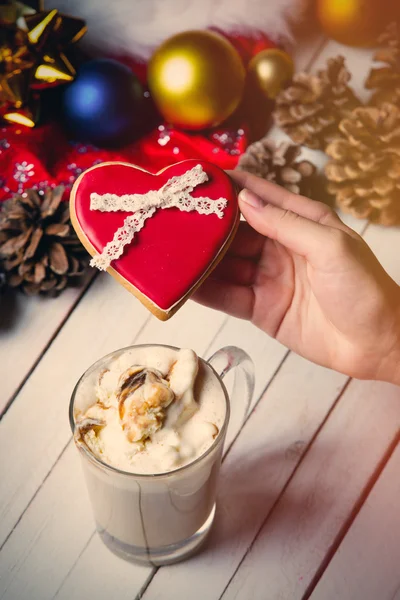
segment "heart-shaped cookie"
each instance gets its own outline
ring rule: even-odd
[[[81,241],[91,255],[100,262],[117,231],[124,229],[122,237],[126,242],[119,257],[102,266],[141,301],[158,318],[165,320],[172,316],[209,274],[223,256],[235,234],[239,221],[239,214],[236,191],[233,183],[226,173],[212,164],[204,161],[186,160],[168,167],[155,175],[127,163],[115,162],[102,163],[87,170],[77,179],[71,191],[70,202],[71,221]],[[127,242],[126,233],[128,221],[131,225],[135,219],[133,238]],[[188,188],[193,180],[193,173],[198,177],[200,172],[201,181]]]

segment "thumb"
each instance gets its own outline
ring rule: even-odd
[[[260,197],[247,189],[243,189],[239,195],[239,204],[241,212],[247,221],[256,231],[269,238],[277,241],[287,248],[298,254],[315,261],[322,258],[321,251],[326,249],[332,237],[333,229],[303,217],[292,211],[283,209],[274,205],[265,203]]]

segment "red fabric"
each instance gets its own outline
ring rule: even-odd
[[[108,242],[112,240],[117,229],[123,226],[124,221],[130,213],[122,212],[103,212],[90,209],[90,197],[92,193],[102,194],[109,193],[120,195],[136,193],[144,194],[150,190],[159,189],[172,177],[182,175],[197,164],[201,164],[209,179],[194,189],[190,194],[194,197],[205,197],[215,200],[222,198],[229,200],[223,211],[223,217],[219,218],[216,214],[200,214],[195,211],[185,212],[176,208],[158,209],[146,223],[145,227],[137,233],[120,258],[112,263],[111,275],[122,276],[128,288],[132,286],[162,310],[167,312],[180,302],[204,275],[216,259],[232,233],[238,218],[238,208],[235,189],[231,180],[224,172],[207,162],[189,160],[169,167],[156,177],[133,167],[119,164],[100,165],[86,172],[80,180],[71,199],[73,203],[72,216],[76,230],[82,242],[91,254],[100,253]]]
[[[7,126],[0,128],[0,200],[4,200],[17,192],[22,192],[25,188],[34,187],[42,189],[49,185],[63,184],[69,190],[76,177],[87,168],[104,161],[120,160],[133,163],[153,173],[173,163],[192,158],[209,161],[224,169],[234,168],[240,155],[245,149],[251,138],[251,119],[254,119],[255,109],[244,101],[231,119],[222,126],[211,131],[190,133],[170,127],[155,115],[148,98],[149,111],[148,130],[140,139],[118,149],[110,149],[98,148],[83,141],[76,142],[68,139],[66,134],[56,122],[30,129],[18,126]],[[236,35],[229,38],[240,53],[246,65],[252,56],[258,52],[273,45],[267,37],[261,34],[253,38]],[[145,65],[135,64],[122,57],[121,61],[127,63],[144,83],[146,75]],[[267,104],[264,98],[261,103],[261,109],[267,113]]]

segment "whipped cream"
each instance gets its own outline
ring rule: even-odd
[[[218,379],[210,367],[203,363],[191,349],[176,350],[159,346],[131,348],[116,358],[98,374],[97,383],[91,391],[93,398],[86,399],[85,410],[76,410],[76,437],[78,442],[86,445],[93,454],[104,462],[121,470],[141,474],[153,474],[171,471],[191,462],[203,454],[213,443],[223,424],[226,410],[225,395]]]

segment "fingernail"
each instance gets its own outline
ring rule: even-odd
[[[253,207],[254,208],[261,208],[263,205],[261,198],[252,192],[247,189],[242,189],[240,193],[239,194],[239,199],[245,203]]]

